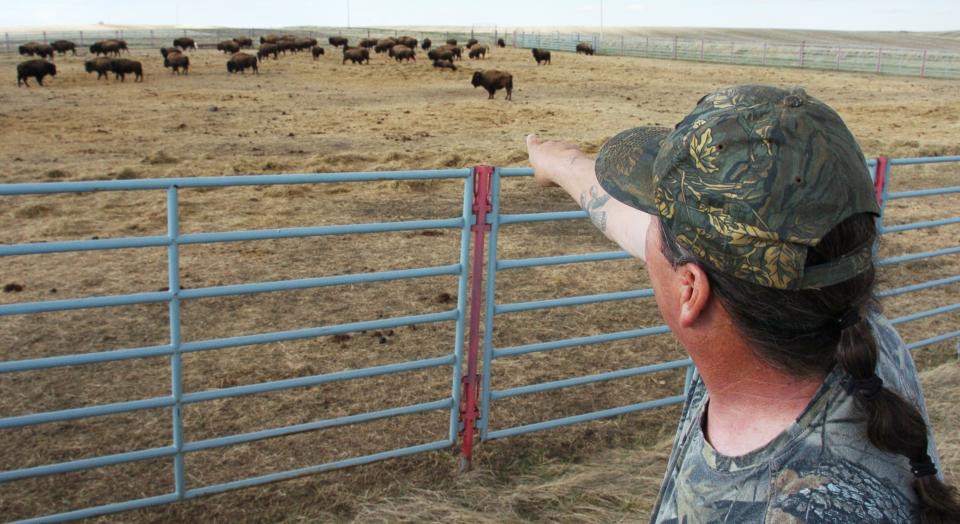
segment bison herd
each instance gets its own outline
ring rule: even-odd
[[[443,45],[435,47],[429,37],[420,41],[408,36],[381,38],[363,38],[353,47],[347,38],[340,36],[330,36],[327,42],[335,48],[342,48],[342,63],[369,64],[371,49],[377,54],[384,54],[398,62],[415,62],[418,47],[426,53],[434,68],[458,71],[454,61],[461,60],[465,48],[470,60],[484,60],[491,48],[471,37],[462,48],[456,39],[447,39]],[[262,35],[255,55],[241,50],[253,48],[254,42],[250,37],[238,37],[216,43],[216,48],[229,56],[226,64],[228,73],[244,73],[248,69],[259,75],[259,63],[271,57],[276,60],[282,54],[309,51],[315,61],[326,52],[316,39],[286,35]],[[127,75],[134,75],[136,81],[143,82],[143,68],[141,62],[121,57],[124,52],[130,53],[127,44],[123,39],[109,39],[96,42],[88,47],[93,58],[85,61],[86,73],[97,72],[97,79],[108,78],[111,72],[122,83]],[[46,76],[57,76],[56,66],[45,59],[53,60],[55,53],[76,55],[76,44],[66,40],[58,40],[49,44],[32,42],[19,46],[20,55],[35,57],[17,65],[18,85],[29,86],[28,79],[33,77],[41,87]],[[185,52],[200,48],[192,38],[182,37],[174,39],[172,47],[160,49],[164,67],[170,69],[173,74],[189,74],[190,60]],[[503,89],[506,93],[506,100],[512,100],[513,79],[511,74],[495,70],[475,71],[470,82],[475,87],[483,86],[493,100],[496,91]],[[538,65],[551,63],[551,52],[533,47],[532,56]],[[592,44],[581,42],[576,45],[576,53],[594,55]],[[503,38],[497,38],[496,47],[505,48],[506,44]]]

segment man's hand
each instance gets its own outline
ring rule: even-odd
[[[593,163],[576,145],[553,140],[543,141],[535,134],[530,134],[526,137],[529,159],[534,171],[534,179],[537,184],[543,187],[563,185],[562,182],[570,178],[574,165],[585,161]]]

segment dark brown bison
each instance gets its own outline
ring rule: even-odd
[[[252,38],[243,36],[239,36],[232,39],[242,48],[253,48],[253,42]]]
[[[279,49],[277,44],[273,43],[262,43],[259,48],[257,52],[257,57],[260,61],[272,54],[274,59],[278,58]]]
[[[219,42],[216,46],[216,50],[226,53],[232,54],[240,51],[240,44],[233,40],[227,40]]]
[[[344,37],[336,36],[332,36],[328,38],[329,44],[335,47],[342,47],[347,50],[348,39]]]
[[[293,50],[296,52],[309,50],[318,45],[318,41],[314,38],[295,38],[294,41],[294,45]]]
[[[418,43],[417,39],[407,36],[401,36],[397,38],[398,44],[403,45],[412,49],[416,49]]]
[[[178,47],[183,50],[190,48],[197,49],[196,43],[192,38],[186,37],[181,37],[174,40],[173,43],[174,47]]]
[[[594,55],[594,50],[592,44],[585,42],[581,42],[576,45],[576,52],[579,54]]]
[[[444,46],[444,48],[446,48],[450,50],[454,57],[458,60],[462,60],[462,50],[463,48],[459,46]]]
[[[115,40],[120,51],[121,52],[125,51],[129,53],[129,49],[126,41],[121,39],[122,40]]]
[[[53,59],[55,52],[54,48],[48,44],[37,44],[34,50],[36,55],[42,58],[48,58]]]
[[[42,81],[45,75],[56,76],[56,69],[55,65],[42,59],[31,59],[17,65],[18,87],[20,86],[22,81],[23,85],[29,87],[27,79],[33,76],[37,81],[39,85],[43,85]]]
[[[314,60],[318,59],[319,56],[325,54],[325,52],[323,48],[317,45],[316,45],[311,48],[311,52]]]
[[[22,45],[18,46],[18,51],[20,55],[25,56],[34,56],[36,53],[36,49],[41,45],[37,42],[29,42]]]
[[[355,48],[345,48],[343,54],[343,59],[342,63],[346,63],[349,59],[352,63],[356,64],[365,62],[369,64],[369,50],[367,49],[357,47]]]
[[[87,73],[97,72],[97,81],[101,78],[108,79],[108,74],[111,70],[111,65],[112,59],[105,57],[98,57],[93,59],[85,61],[85,69]]]
[[[65,40],[58,40],[51,43],[51,45],[55,51],[64,56],[69,50],[76,57],[76,44],[73,42]]]
[[[421,43],[421,49],[425,51],[430,49],[432,45],[432,42],[430,38],[424,38],[422,42]]]
[[[184,74],[188,74],[189,66],[190,66],[189,57],[181,53],[177,52],[178,53],[169,53],[164,61],[164,67],[170,68],[172,73],[180,74],[180,70],[182,69]]]
[[[398,45],[398,41],[392,38],[387,38],[383,39],[380,39],[374,47],[374,51],[378,54],[389,51],[393,46]]]
[[[453,71],[457,70],[456,66],[454,65],[452,61],[445,59],[433,60],[433,67],[436,68],[445,69],[443,68],[449,69]]]
[[[452,38],[446,40],[446,45],[451,46],[456,46],[457,44],[457,40]]]
[[[164,59],[165,58],[171,53],[181,53],[181,50],[177,48],[168,48],[163,47],[159,50]]]
[[[231,57],[227,62],[227,67],[228,73],[240,72],[241,74],[245,74],[245,69],[252,68],[253,72],[258,75],[258,57],[242,52],[238,52],[231,56]]]
[[[378,39],[368,38],[364,38],[359,41],[358,45],[359,47],[368,48],[368,49],[376,46],[378,42]]]
[[[276,45],[279,52],[285,55],[288,50],[292,52],[296,50],[296,43],[294,39],[284,37],[278,40],[275,45]]]
[[[470,59],[483,59],[489,49],[488,45],[482,44],[474,44],[470,49],[468,54]]]
[[[512,90],[513,88],[512,75],[508,73],[496,70],[487,70],[485,71],[476,71],[473,76],[471,82],[474,87],[482,86],[488,91],[489,95],[488,99],[493,99],[496,91],[500,89],[506,89],[506,100],[512,100]]]
[[[274,44],[281,38],[276,35],[272,34],[267,34],[269,35],[261,36],[260,39],[260,43],[262,44],[267,43]]]
[[[389,55],[394,58],[398,63],[404,60],[411,61],[416,61],[414,49],[403,45],[399,45],[399,44],[390,49]]]
[[[545,64],[551,64],[551,55],[550,51],[543,50],[536,48],[532,48],[532,54],[536,61],[538,65],[541,65],[541,62]]]
[[[124,82],[126,74],[135,74],[135,81],[143,82],[143,72],[141,62],[124,58],[115,58],[111,60],[111,71],[115,73],[115,78]],[[168,60],[170,56],[168,53]]]
[[[505,48],[506,46],[506,44],[503,38],[498,38],[497,41],[497,46],[501,48]]]
[[[470,38],[466,43],[465,47],[469,49],[470,48],[478,43],[478,40],[475,38]]]
[[[435,61],[439,60],[452,61],[454,56],[452,51],[449,48],[441,47],[440,48],[432,49],[429,51],[427,55],[429,59]]]
[[[96,42],[89,47],[90,53],[96,55],[105,55],[103,56],[112,55],[119,56],[122,48],[119,41],[115,40],[105,40]]]

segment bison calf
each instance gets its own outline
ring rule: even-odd
[[[533,48],[532,53],[538,65],[541,65],[541,63],[547,64],[551,64],[551,55],[550,51],[542,50],[537,48]]]
[[[319,56],[325,54],[325,50],[321,47],[317,45],[316,45],[311,48],[311,52],[314,60],[318,59]]]
[[[426,51],[430,49],[432,45],[432,42],[430,38],[424,38],[422,42],[421,41],[421,46],[422,50]]]
[[[227,67],[228,73],[240,72],[241,74],[245,74],[245,69],[252,68],[253,72],[258,75],[258,58],[252,55],[246,53],[238,52],[233,55],[227,62]]]
[[[22,84],[29,87],[27,79],[33,76],[37,81],[39,85],[43,85],[42,81],[44,77],[48,75],[52,77],[56,76],[56,69],[55,65],[42,59],[33,59],[21,63],[17,65],[18,83],[18,87]]]
[[[97,72],[97,80],[104,78],[108,78],[108,74],[111,70],[111,65],[112,59],[105,57],[98,57],[93,59],[85,61],[85,69],[87,73]]]
[[[506,89],[506,100],[512,100],[512,90],[513,88],[512,75],[508,73],[496,70],[487,70],[485,71],[478,71],[474,73],[471,82],[474,87],[482,86],[488,91],[489,95],[488,99],[494,99],[495,92],[500,89]]]
[[[506,46],[506,44],[503,38],[498,38],[497,42],[497,46],[501,48],[505,48]]]
[[[122,58],[116,58],[111,60],[111,71],[113,71],[116,79],[120,79],[124,83],[126,74],[135,74],[135,81],[143,82],[142,64],[138,61]],[[168,53],[168,60],[170,55]]]
[[[576,51],[578,55],[582,53],[588,55],[594,55],[594,50],[591,44],[586,42],[581,42],[576,45]]]

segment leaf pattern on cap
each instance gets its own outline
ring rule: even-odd
[[[706,173],[714,173],[719,170],[715,163],[718,152],[717,146],[712,145],[712,131],[709,127],[698,138],[695,134],[692,138],[689,150],[690,155],[699,171]]]

